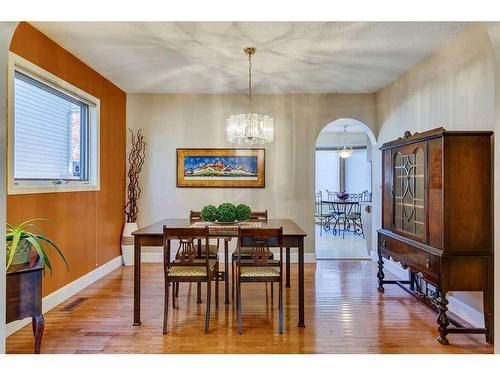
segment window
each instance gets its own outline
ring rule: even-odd
[[[367,149],[356,149],[350,157],[345,160],[345,191],[352,193],[360,193],[366,190],[371,192],[371,162],[367,161]]]
[[[340,191],[340,172],[339,168],[340,164],[338,153],[334,150],[322,150],[316,149],[316,173],[315,192],[322,191],[323,195],[326,196],[326,190],[337,192]]]
[[[9,135],[9,194],[25,193],[82,190],[98,190],[98,117],[99,101],[86,93],[18,57],[13,54],[10,72],[11,84],[9,99],[10,128]]]

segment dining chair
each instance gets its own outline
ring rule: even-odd
[[[365,196],[364,192],[357,194],[349,194],[349,199],[351,203],[345,215],[343,235],[343,238],[345,238],[345,232],[351,230],[351,223],[353,227],[352,231],[354,234],[358,234],[365,238],[362,220],[361,211],[361,206],[358,202],[362,202]]]
[[[267,222],[268,220],[268,211],[267,210],[263,211],[251,211],[250,217],[250,221],[254,221],[260,222],[258,221]],[[237,259],[236,249],[231,256],[232,264],[231,262],[232,271],[231,276],[232,274],[232,298],[234,302],[235,288],[235,267],[234,265]],[[251,254],[251,248],[241,248],[241,256],[245,259],[249,259]],[[274,292],[273,284],[271,282],[271,294],[275,293]]]
[[[215,293],[216,307],[218,307],[218,265],[219,267],[218,259],[210,257],[208,249],[209,237],[208,227],[200,228],[168,228],[164,225],[163,230],[163,260],[165,283],[164,308],[163,334],[167,333],[168,312],[169,302],[169,288],[172,283],[172,308],[175,308],[176,296],[176,289],[174,286],[184,282],[189,282],[206,283],[207,287],[205,327],[205,334],[209,334],[209,326],[211,299],[211,282],[215,279]],[[178,240],[179,244],[174,261],[170,261],[171,243],[172,240]],[[204,257],[200,258],[198,250],[196,250],[194,244],[196,240],[199,249],[205,246]]]
[[[216,258],[218,255],[219,250],[220,246],[220,238],[213,238],[216,240],[216,244],[212,243],[208,243],[209,252],[210,256]],[[191,223],[202,221],[201,215],[201,211],[196,211],[190,210],[189,219]],[[201,254],[203,257],[204,253],[204,246],[201,250]],[[195,244],[195,249],[197,249],[197,244]]]
[[[330,201],[329,206],[329,213],[334,218],[330,219],[333,220],[332,234],[335,235],[340,234],[341,228],[340,230],[342,224],[345,224],[346,206],[345,204],[335,203],[335,201],[339,200],[338,196],[340,192],[335,192],[326,190],[327,194],[327,200]]]
[[[315,193],[315,218],[320,220],[320,236],[323,236],[322,235],[323,228],[327,232],[330,228],[330,223],[333,217],[333,214],[329,211],[324,212],[323,209],[323,204],[322,191],[317,192],[319,193]]]
[[[247,283],[270,282],[279,284],[279,333],[283,334],[283,290],[282,286],[283,232],[283,228],[243,228],[239,227],[238,236],[236,268],[236,288],[238,327],[238,333],[242,335],[242,284]],[[273,259],[272,253],[269,247],[279,247],[280,251],[280,255],[278,260]],[[251,249],[250,258],[243,258],[241,249]]]

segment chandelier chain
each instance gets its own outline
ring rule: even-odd
[[[252,113],[252,76],[251,72],[252,68],[252,62],[251,58],[252,54],[250,53],[248,54],[249,68],[249,84],[248,89],[249,89],[248,93],[249,105],[249,113]]]

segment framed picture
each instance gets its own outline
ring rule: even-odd
[[[265,187],[265,149],[261,148],[244,149],[240,148],[236,149],[220,148],[179,148],[177,151],[177,187],[211,187],[234,188],[261,188]]]

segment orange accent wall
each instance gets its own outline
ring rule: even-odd
[[[53,276],[47,271],[43,281],[43,296],[47,295],[120,255],[120,239],[124,220],[123,207],[125,196],[126,112],[126,93],[26,22],[21,22],[16,30],[11,41],[10,51],[24,58],[75,86],[100,99],[100,191],[92,192],[73,192],[14,195],[7,196],[7,221],[12,224],[36,217],[45,217],[53,220],[55,224],[41,224],[47,235],[57,243],[67,257],[70,265],[70,272],[66,270],[63,262],[52,251]]]

